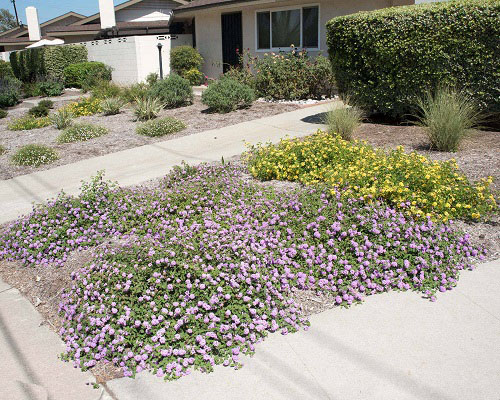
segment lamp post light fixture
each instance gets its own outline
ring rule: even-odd
[[[163,47],[162,43],[158,43],[157,46],[159,53],[159,61],[160,75],[160,79],[163,79],[163,71],[162,54],[162,47]]]

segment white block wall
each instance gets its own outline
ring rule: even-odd
[[[121,84],[131,84],[143,81],[152,72],[159,73],[159,57],[157,45],[160,41],[163,45],[162,52],[163,70],[165,77],[170,71],[170,49],[180,45],[192,45],[192,37],[189,33],[182,35],[160,35],[138,36],[108,39],[86,42],[82,43],[87,47],[89,61],[97,61],[102,62],[110,66],[113,70],[113,82]]]

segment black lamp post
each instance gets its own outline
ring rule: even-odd
[[[157,46],[159,53],[159,61],[160,75],[160,79],[163,79],[163,73],[162,56],[162,49],[163,45],[160,43],[158,43]]]

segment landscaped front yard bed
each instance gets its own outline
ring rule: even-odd
[[[9,111],[9,118],[0,119],[0,145],[4,146],[7,151],[0,155],[0,180],[75,162],[81,160],[127,149],[222,127],[298,109],[300,105],[290,104],[274,104],[255,102],[252,106],[225,114],[210,113],[206,112],[207,107],[202,104],[199,98],[195,96],[193,105],[162,111],[160,117],[171,116],[185,123],[187,128],[176,133],[160,137],[150,137],[137,134],[136,128],[140,122],[136,122],[132,110],[128,108],[118,115],[104,116],[100,114],[78,118],[74,122],[90,123],[108,128],[108,134],[86,141],[60,144],[56,141],[61,132],[52,126],[44,128],[25,131],[11,131],[7,129],[7,125],[10,120],[21,116],[26,112],[26,108],[17,108]],[[35,167],[12,165],[11,158],[16,150],[22,146],[35,143],[53,147],[59,154],[59,159],[52,163]]]
[[[457,283],[459,273],[480,257],[484,252],[450,224],[415,219],[382,203],[342,198],[340,194],[321,187],[306,187],[278,182],[257,183],[239,166],[218,164],[178,169],[156,185],[129,189],[114,188],[98,179],[85,187],[80,198],[62,197],[36,209],[30,216],[5,227],[0,240],[0,254],[4,259],[1,273],[32,293],[39,293],[49,308],[48,315],[54,316],[57,304],[61,313],[59,323],[55,323],[67,345],[66,356],[82,367],[102,366],[103,360],[112,361],[128,376],[147,368],[166,378],[178,378],[197,366],[209,372],[215,363],[239,367],[239,355],[258,351],[256,344],[271,332],[289,333],[307,327],[307,300],[318,294],[330,306],[346,306],[363,300],[366,296],[391,290],[415,290],[434,301],[437,293],[452,289]],[[29,281],[18,272],[34,264],[37,272],[26,274]],[[46,292],[36,288],[47,283],[52,289]],[[66,276],[72,271],[72,283]]]

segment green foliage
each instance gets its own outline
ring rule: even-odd
[[[134,114],[139,121],[145,121],[153,119],[157,117],[163,109],[164,105],[159,98],[152,97],[146,97],[142,98],[136,98],[134,106]]]
[[[159,79],[159,75],[156,73],[151,73],[146,77],[146,81],[147,85],[151,86],[156,83]]]
[[[72,114],[75,117],[86,116],[90,116],[102,112],[101,104],[102,100],[97,98],[90,98],[82,97],[76,102],[71,103],[65,106]]]
[[[150,88],[147,84],[143,83],[138,83],[132,85],[128,87],[123,88],[121,96],[127,103],[132,103],[136,101],[136,99],[144,99],[148,97]]]
[[[37,97],[41,95],[39,88],[39,84],[36,82],[23,82],[22,85],[23,98]]]
[[[100,99],[104,99],[112,97],[119,97],[122,95],[123,89],[119,86],[108,80],[101,80],[96,82],[94,86],[90,89],[91,95],[94,98]]]
[[[495,112],[500,111],[500,16],[500,0],[464,0],[384,9],[334,18],[327,25],[327,39],[331,62],[340,93],[352,96],[358,104],[369,111],[399,118],[415,111],[413,105],[429,90],[445,85],[457,88],[476,101],[480,109]]]
[[[110,115],[115,115],[120,113],[121,109],[124,105],[124,101],[119,97],[108,97],[101,101],[101,107],[104,114],[105,115],[109,116]]]
[[[90,90],[92,86],[97,84],[103,80],[111,81],[111,68],[100,62],[81,62],[67,66],[64,70],[64,79],[66,87],[73,87],[82,88]]]
[[[44,48],[34,48],[32,49],[26,49],[21,51],[17,51],[10,54],[10,63],[15,77],[24,82],[35,82],[46,75],[45,63],[43,55]]]
[[[150,95],[161,100],[167,108],[174,108],[182,106],[192,102],[193,98],[193,91],[189,81],[176,74],[171,74],[165,79],[159,81],[152,86],[150,90]]]
[[[16,119],[12,121],[8,124],[8,129],[14,131],[29,130],[43,128],[51,125],[50,117],[42,117],[38,118],[31,115],[27,115]]]
[[[89,124],[84,124],[80,123],[78,124],[74,124],[66,129],[58,136],[57,141],[59,143],[69,143],[79,141],[85,141],[105,135],[109,132],[107,128],[100,126]]]
[[[22,85],[20,81],[13,77],[5,76],[4,78],[0,78],[0,108],[10,107],[15,105],[19,102],[21,85]]]
[[[261,58],[255,60],[255,67],[256,72],[255,81],[255,88],[259,95],[268,99],[279,100],[297,100],[311,98],[320,98],[324,95],[329,96],[333,93],[334,81],[328,61],[324,56],[318,56],[312,59],[308,56],[306,51],[295,51],[288,53],[266,54]]]
[[[204,78],[204,74],[200,71],[197,69],[193,68],[187,71],[186,71],[182,74],[183,78],[184,78],[188,80],[192,86],[196,86],[201,84],[203,82]]]
[[[24,166],[30,166],[37,167],[41,165],[50,163],[58,159],[59,157],[56,151],[48,146],[35,144],[30,144],[22,147],[13,155],[11,159],[14,164]]]
[[[50,46],[43,48],[43,54],[45,69],[44,77],[45,75],[50,79],[62,82],[64,79],[64,69],[70,65],[87,61],[88,57],[87,47],[83,45],[66,45],[64,46]]]
[[[363,118],[363,111],[355,106],[350,106],[346,100],[346,106],[336,106],[326,113],[324,120],[324,122],[327,126],[327,132],[333,135],[337,134],[341,136],[343,140],[351,141],[353,132],[359,127]]]
[[[428,136],[431,148],[440,151],[449,151],[453,152],[457,151],[461,142],[481,120],[481,115],[474,101],[469,98],[466,94],[445,87],[439,89],[434,96],[429,92],[422,98],[418,102],[420,112],[417,116],[420,125],[423,126]]]
[[[6,77],[4,76],[8,76],[13,77],[14,75],[11,67],[9,62],[3,61],[5,60],[0,60],[0,79]]]
[[[2,155],[6,152],[6,148],[2,145],[0,145],[0,155]]]
[[[200,69],[202,65],[204,60],[200,54],[197,50],[190,46],[184,45],[186,46],[180,46],[173,48],[170,52],[170,65],[172,70],[179,75],[183,76],[185,72],[193,69],[198,70]]]
[[[39,92],[41,96],[51,97],[60,96],[63,94],[64,90],[64,86],[61,82],[53,80],[47,80],[38,83],[38,92]]]
[[[0,119],[6,118],[8,114],[8,112],[6,110],[0,109]]]
[[[44,100],[39,101],[38,105],[50,109],[54,108],[54,103],[53,101],[48,99],[44,99]]]
[[[136,130],[137,134],[153,137],[163,136],[169,134],[180,131],[186,128],[186,125],[181,121],[171,117],[166,117],[160,119],[148,121],[138,126]]]
[[[209,85],[209,86],[202,94],[202,100],[203,104],[207,105],[211,111],[222,113],[229,112],[241,107],[249,107],[255,99],[255,93],[250,87],[230,78],[224,78]]]
[[[49,108],[43,105],[39,105],[33,107],[29,109],[28,114],[28,115],[32,116],[36,118],[45,117],[49,115]]]
[[[71,125],[73,121],[73,115],[70,110],[66,107],[63,107],[56,112],[51,115],[50,118],[51,123],[57,128],[55,129],[61,130],[71,126]]]

